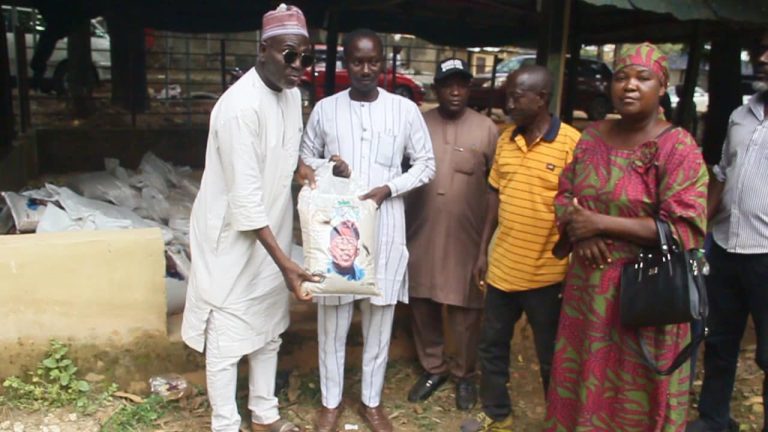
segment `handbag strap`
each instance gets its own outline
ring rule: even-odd
[[[649,348],[642,337],[639,329],[635,331],[641,350],[641,361],[659,375],[666,376],[670,375],[686,362],[698,348],[701,343],[708,335],[707,320],[709,307],[706,289],[700,284],[695,284],[699,299],[699,309],[701,317],[700,324],[697,334],[692,335],[691,339],[687,345],[678,353],[670,365],[666,369],[661,369],[657,363],[652,360],[652,356]],[[665,229],[661,227],[667,223],[658,225],[660,229]],[[670,227],[666,226],[665,232]],[[701,269],[696,271],[702,271]]]
[[[670,375],[686,362],[698,348],[701,343],[707,335],[707,312],[703,310],[701,321],[701,325],[697,334],[693,335],[689,342],[675,357],[671,363],[667,368],[661,369],[657,363],[652,360],[652,356],[649,348],[641,336],[639,329],[635,331],[641,350],[641,361],[659,375],[666,376]],[[656,225],[659,238],[659,244],[662,254],[667,256],[673,252],[672,248],[679,248],[671,230],[670,224],[660,218],[657,210],[657,216],[654,218]],[[661,207],[661,198],[659,194],[660,182],[659,173],[657,169],[656,187],[657,197],[657,208]],[[706,292],[702,292],[701,286],[697,285],[697,290],[705,308],[707,308]],[[671,124],[655,137],[656,140],[677,127]],[[671,269],[671,259],[669,263]]]
[[[671,258],[671,254],[679,251],[679,246],[671,231],[669,223],[659,218],[654,218],[659,238],[659,246],[662,256],[666,257],[665,260],[669,268],[670,273],[674,272]]]
[[[658,217],[654,219],[656,226],[659,239],[659,247],[662,253],[662,254],[666,255],[670,253],[669,231],[669,227],[667,223]]]
[[[677,128],[677,126],[673,124],[671,124],[665,128],[658,134],[654,137],[654,141],[658,141],[662,136],[676,128]]]
[[[668,368],[662,369],[659,366],[652,358],[649,348],[641,336],[638,329],[636,333],[641,349],[641,361],[659,375],[666,376],[670,375],[686,362],[697,349],[707,334],[706,315],[702,315],[701,324],[698,334],[692,336],[690,341],[677,355]]]

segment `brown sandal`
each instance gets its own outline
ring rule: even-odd
[[[260,424],[255,422],[251,423],[251,428],[252,432],[303,432],[302,428],[289,421],[282,419],[280,419],[270,424]]]

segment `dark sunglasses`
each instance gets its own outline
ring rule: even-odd
[[[302,68],[307,68],[311,66],[315,61],[315,57],[311,54],[305,53],[300,53],[294,50],[290,49],[285,49],[282,54],[285,64],[293,65],[300,56],[300,64]]]

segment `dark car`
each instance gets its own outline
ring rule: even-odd
[[[418,104],[423,102],[425,94],[424,86],[408,75],[397,71],[393,84],[391,68],[387,68],[386,72],[379,75],[379,86],[389,91],[407,98]],[[311,69],[306,70],[301,79],[301,85],[302,97],[306,103],[311,96],[316,101],[324,97],[325,69],[325,45],[315,45],[316,63],[314,69],[314,79]],[[347,89],[350,85],[348,73],[342,66],[342,51],[341,46],[338,50],[335,77],[335,85],[334,94]]]
[[[609,113],[613,111],[610,99],[610,82],[612,78],[612,71],[605,63],[587,59],[579,59],[578,72],[573,107],[574,109],[584,111],[591,120],[603,119]],[[505,83],[508,74],[522,66],[535,64],[535,55],[521,55],[505,60],[497,65],[495,85],[491,89],[491,74],[478,74],[473,80],[470,87],[469,106],[479,110],[485,109],[489,107],[505,109],[506,103]],[[566,74],[571,60],[566,58]],[[567,74],[563,82],[568,83]]]

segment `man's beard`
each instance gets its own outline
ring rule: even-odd
[[[752,82],[752,87],[754,91],[759,93],[762,92],[768,91],[768,82],[759,80],[756,80]]]

